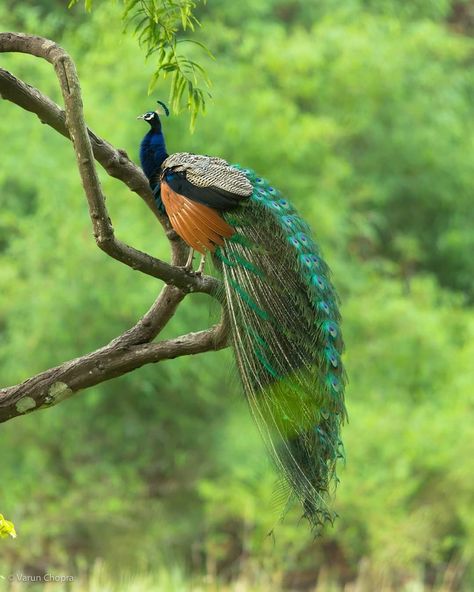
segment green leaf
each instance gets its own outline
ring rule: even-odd
[[[203,66],[187,57],[185,53],[176,54],[177,44],[192,43],[196,45],[212,58],[212,54],[202,42],[192,39],[178,39],[179,34],[187,30],[194,31],[196,27],[201,27],[200,23],[193,13],[199,2],[195,0],[125,0],[125,6],[122,16],[126,27],[133,23],[133,34],[137,37],[139,45],[143,47],[147,58],[154,54],[158,55],[155,70],[150,81],[148,91],[152,91],[160,78],[165,79],[169,74],[173,74],[170,92],[170,102],[173,112],[179,113],[183,105],[191,112],[191,127],[194,127],[198,113],[204,111],[205,103],[203,88],[209,87],[211,83]],[[185,99],[185,92],[187,88],[187,99]]]

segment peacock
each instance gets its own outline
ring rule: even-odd
[[[155,197],[157,207],[168,216],[171,225],[191,249],[186,269],[191,270],[194,249],[203,255],[198,272],[202,272],[205,254],[210,253],[223,282],[223,301],[230,328],[230,339],[242,385],[252,414],[286,489],[301,502],[303,515],[317,531],[326,522],[333,522],[335,515],[329,504],[336,482],[336,461],[344,455],[339,431],[346,418],[344,395],[346,378],[341,358],[343,348],[337,295],[330,279],[329,269],[311,235],[310,229],[291,204],[280,192],[252,170],[216,157],[180,152],[168,156],[159,111],[149,111],[139,117],[151,126],[140,144],[140,161]],[[167,114],[167,107],[158,100]]]

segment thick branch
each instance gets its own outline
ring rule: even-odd
[[[177,308],[185,296],[184,292],[173,286],[165,286],[156,300],[143,318],[139,320],[135,326],[112,341],[110,345],[116,346],[120,345],[141,344],[152,341],[161,331],[173,316]]]
[[[187,355],[192,355],[209,351],[222,349],[226,344],[225,328],[221,324],[207,330],[156,343],[146,343],[130,345],[120,345],[120,339],[113,341],[106,346],[92,353],[64,363],[35,376],[18,385],[0,390],[0,423],[35,410],[52,406],[69,397],[80,390],[93,386],[136,369],[144,365]]]

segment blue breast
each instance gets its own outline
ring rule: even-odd
[[[163,212],[163,206],[161,200],[159,182],[159,175],[161,165],[168,155],[166,149],[163,133],[150,130],[143,139],[140,146],[140,160],[142,168],[149,181],[151,187],[153,191],[158,208]]]

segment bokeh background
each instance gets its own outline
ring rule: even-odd
[[[150,366],[80,394],[58,406],[0,426],[0,512],[16,523],[18,539],[0,542],[0,590],[21,590],[27,586],[8,582],[8,574],[69,573],[77,578],[70,590],[201,590],[436,591],[474,590],[474,514],[474,218],[473,197],[474,3],[470,0],[210,0],[197,13],[204,27],[197,35],[217,57],[216,62],[196,54],[213,81],[212,100],[191,136],[186,114],[165,121],[169,149],[214,154],[257,170],[292,199],[310,223],[330,264],[342,301],[349,385],[347,395],[350,422],[343,431],[348,463],[339,468],[340,483],[335,504],[340,519],[316,540],[294,507],[281,524],[273,492],[275,479],[231,368],[231,352],[213,353]],[[156,297],[160,284],[113,261],[95,247],[71,146],[67,141],[13,104],[0,103],[0,384],[13,384],[41,370],[100,346],[134,323]],[[168,87],[162,82],[149,98],[146,91],[153,69],[130,34],[123,35],[119,3],[98,2],[90,15],[80,5],[69,11],[61,0],[2,1],[0,19],[3,30],[22,30],[56,39],[75,58],[82,82],[87,122],[91,128],[138,160],[138,144],[146,128],[135,117],[167,97]],[[100,172],[118,237],[157,256],[167,257],[167,242],[149,210],[121,184]],[[1,65],[60,102],[56,80],[50,65],[23,55],[1,55]],[[216,314],[205,297],[190,296],[166,331],[171,336],[208,326]],[[56,583],[44,587],[57,592],[67,588]]]

